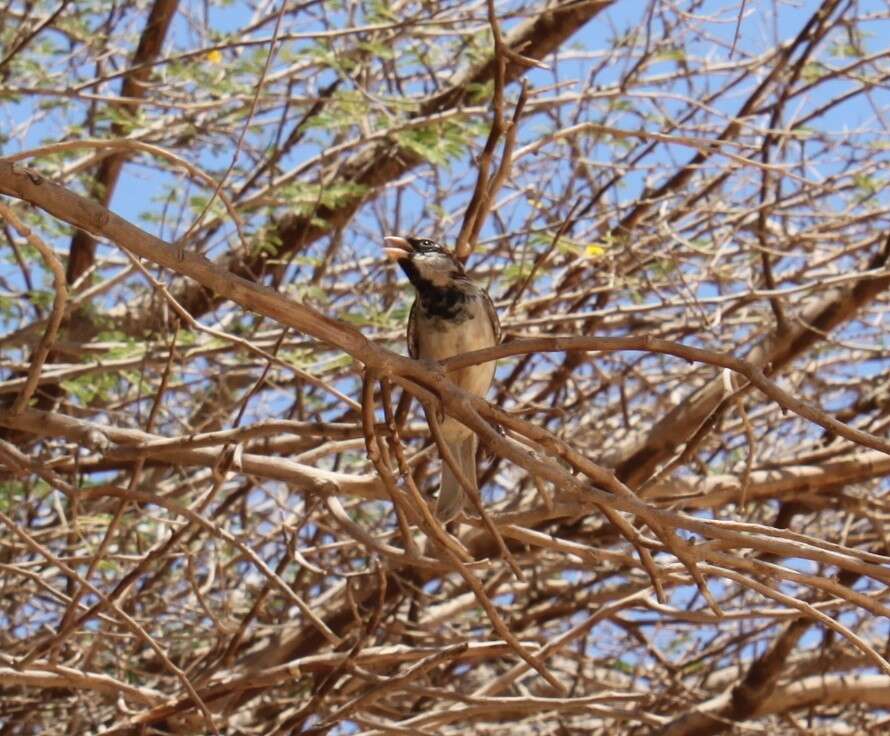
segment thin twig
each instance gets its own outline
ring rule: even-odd
[[[493,0],[487,0],[487,11],[494,42],[494,62],[495,66],[493,108],[493,119],[487,140],[479,160],[476,184],[461,227],[454,250],[457,259],[466,260],[472,252],[497,191],[509,175],[519,121],[527,98],[527,85],[524,79],[514,111],[513,119],[509,125],[505,124],[504,107],[504,93],[507,62],[510,50],[504,42],[498,22]],[[506,135],[499,166],[494,176],[489,179],[489,173],[494,153],[501,138]],[[526,62],[530,61],[516,54],[514,55]]]
[[[13,210],[0,201],[0,216],[4,219],[28,241],[41,255],[52,273],[55,290],[52,311],[43,335],[31,356],[25,384],[13,403],[11,409],[12,414],[20,413],[27,405],[36,390],[45,363],[51,351],[64,316],[68,293],[64,268],[50,246],[48,245],[20,220]]]

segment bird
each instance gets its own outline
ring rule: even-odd
[[[384,238],[386,256],[400,267],[416,291],[416,298],[411,308],[407,328],[407,347],[411,358],[439,361],[460,354],[497,345],[501,339],[501,326],[493,303],[487,291],[472,281],[461,264],[449,250],[433,240],[412,237],[388,236]],[[442,437],[465,477],[477,488],[476,460],[477,434],[455,418],[446,416],[441,424]],[[459,514],[463,506],[464,488],[448,465],[443,461],[441,481],[434,514],[444,524]],[[450,373],[448,377],[464,391],[484,397],[491,385],[495,370],[495,362],[491,361],[459,369]]]

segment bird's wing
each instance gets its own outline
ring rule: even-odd
[[[495,345],[499,344],[501,341],[502,334],[500,322],[494,305],[487,291],[483,289],[482,292],[484,306],[486,313],[492,324],[495,338]]]
[[[411,308],[408,321],[407,332],[407,346],[410,357],[416,359],[419,357],[419,349],[417,327],[417,309],[418,301],[415,300]]]

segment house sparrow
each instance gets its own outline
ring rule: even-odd
[[[384,253],[400,266],[416,290],[417,297],[411,308],[407,331],[407,344],[410,357],[440,361],[455,355],[497,345],[501,337],[500,324],[493,304],[487,292],[472,282],[462,266],[450,252],[432,240],[389,236],[385,240]],[[460,468],[473,485],[477,486],[476,463],[477,434],[454,418],[446,417],[441,426],[443,438]],[[449,521],[462,510],[464,492],[460,482],[447,464],[443,462],[441,485],[435,511],[437,518],[443,522]],[[494,361],[456,370],[448,376],[462,389],[483,397],[490,387],[495,369]]]

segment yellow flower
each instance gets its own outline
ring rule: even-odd
[[[218,64],[222,63],[223,59],[222,53],[218,49],[214,49],[205,54],[208,61],[214,64]]]

